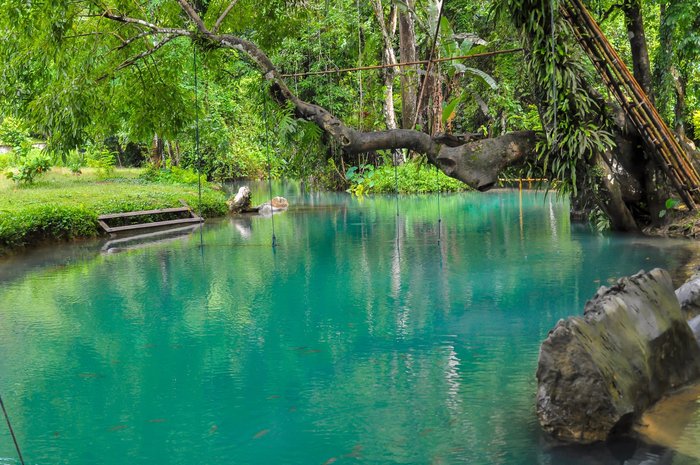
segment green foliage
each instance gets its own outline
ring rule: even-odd
[[[106,149],[106,148],[93,145],[88,145],[85,150],[85,162],[88,167],[95,168],[97,169],[98,178],[106,178],[113,174],[114,172],[116,162],[114,154]]]
[[[18,118],[7,116],[2,121],[0,124],[0,143],[6,144],[12,147],[19,147],[29,140],[29,134],[25,122]]]
[[[47,172],[51,169],[51,161],[48,155],[39,150],[33,149],[30,153],[23,157],[17,167],[17,169],[6,171],[6,177],[19,185],[30,185],[34,183],[37,177]]]
[[[665,201],[664,209],[663,209],[659,211],[659,218],[661,218],[665,217],[668,213],[668,212],[672,210],[682,202],[678,199],[670,198]]]
[[[72,173],[76,174],[80,174],[82,167],[86,166],[87,163],[84,151],[75,150],[71,150],[68,154],[66,158],[65,165],[69,168]]]
[[[8,153],[2,153],[4,154],[0,154],[0,171],[4,171],[5,170],[13,164],[13,158],[12,154]]]
[[[562,16],[555,13],[555,32],[551,31],[550,22],[552,15],[549,0],[499,0],[498,7],[500,14],[509,16],[520,32],[529,50],[526,71],[534,85],[532,91],[540,102],[550,103],[544,107],[541,115],[546,136],[540,139],[537,145],[538,159],[545,177],[558,180],[557,188],[560,192],[576,194],[579,188],[586,188],[596,182],[591,170],[594,155],[611,149],[614,145],[606,109],[590,92],[587,83],[594,81],[579,48],[568,33],[569,29]]]
[[[151,182],[167,183],[174,184],[182,184],[197,185],[199,181],[200,177],[194,170],[177,166],[172,166],[165,168],[159,168],[153,165],[149,165],[141,176],[141,178]],[[201,181],[203,186],[208,186],[204,175],[201,175]]]
[[[181,206],[180,198],[195,208],[198,204],[198,197],[196,188],[137,180],[115,179],[98,183],[88,180],[86,175],[79,178],[72,176],[54,178],[51,182],[41,182],[31,189],[18,189],[10,195],[0,190],[0,250],[33,244],[46,239],[65,239],[94,236],[99,233],[97,218],[99,214],[164,208]],[[204,216],[220,216],[227,212],[224,194],[205,187],[202,194],[202,211]]]
[[[97,214],[81,205],[56,205],[50,202],[32,205],[22,209],[16,209],[10,212],[4,212],[0,217],[0,249],[22,246],[48,239],[70,239],[78,237],[90,237],[97,234]]]
[[[374,166],[370,164],[361,164],[358,166],[351,166],[346,172],[345,176],[350,185],[348,192],[349,192],[360,197],[366,192],[371,191],[375,184],[373,178],[374,178],[375,170]]]
[[[698,110],[693,113],[693,125],[696,139],[700,139],[700,110]]]
[[[350,184],[349,192],[359,196],[366,194],[390,194],[396,192],[398,181],[398,192],[402,194],[417,194],[439,192],[452,192],[470,190],[468,186],[460,181],[449,177],[442,172],[427,164],[423,158],[417,158],[396,167],[396,172],[392,164],[388,163],[376,168],[371,165],[362,165],[358,167],[350,167],[345,174]]]
[[[589,218],[588,218],[590,226],[592,227],[594,231],[601,232],[609,231],[611,227],[610,221],[606,214],[599,208],[595,207],[589,214]]]

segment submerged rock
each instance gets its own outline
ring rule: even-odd
[[[601,287],[593,298],[586,304],[583,317],[573,317],[559,321],[541,346],[537,372],[538,387],[537,398],[537,414],[543,429],[558,439],[583,443],[603,440],[617,433],[625,432],[643,412],[670,390],[684,385],[700,377],[700,349],[676,298],[670,276],[665,270],[655,269],[648,273],[642,272],[628,278],[622,278],[612,288]]]

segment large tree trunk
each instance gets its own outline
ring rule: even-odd
[[[372,0],[372,3],[376,19],[380,29],[383,41],[383,64],[388,65],[393,65],[397,63],[392,43],[392,39],[394,36],[394,26],[396,21],[397,11],[394,5],[392,5],[389,16],[388,27],[384,17],[384,11],[381,0]],[[394,105],[393,85],[395,73],[395,68],[389,67],[382,70],[383,79],[385,88],[384,92],[383,111],[387,129],[398,129]]]
[[[635,78],[653,103],[654,101],[654,95],[652,85],[652,77],[647,45],[644,29],[640,0],[624,0],[623,7],[632,55],[633,65],[633,73]]]
[[[399,59],[401,63],[412,62],[417,61],[417,52],[414,15],[415,0],[406,0],[405,4],[407,8],[400,8],[398,16],[399,30]],[[417,70],[412,67],[402,67],[400,72],[401,74],[401,94],[402,100],[401,127],[405,129],[412,129],[414,120],[416,119],[417,103],[417,97],[419,86],[419,80]]]

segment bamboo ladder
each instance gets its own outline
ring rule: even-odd
[[[670,180],[675,190],[690,210],[695,210],[700,203],[700,177],[689,158],[660,116],[648,97],[607,39],[581,0],[560,0],[560,12],[570,26],[577,41],[591,60],[599,73],[608,89],[615,97],[622,107],[624,112],[636,128],[658,163]]]

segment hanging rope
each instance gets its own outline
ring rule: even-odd
[[[265,136],[267,156],[267,168],[270,205],[272,232],[272,244],[273,250],[277,245],[277,241],[275,232],[274,215],[272,204],[272,193],[273,195],[272,186],[271,164],[270,147],[270,143],[269,126],[268,111],[267,98],[265,94],[265,85],[262,86],[263,110],[263,116],[265,128]]]
[[[394,154],[394,168],[395,190],[396,211],[396,215],[398,218],[399,214],[399,201],[398,197],[399,193],[398,174],[398,158],[396,154]]]
[[[437,191],[437,199],[438,221],[438,246],[441,241],[441,225],[442,221],[441,214],[441,188],[439,176],[439,170],[437,166],[435,166],[436,179]]]
[[[201,172],[201,168],[202,162],[200,148],[199,120],[198,93],[197,52],[196,45],[193,44],[193,58],[194,80],[195,111],[195,153],[197,166],[198,182],[198,208],[200,219],[202,216],[202,195]]]
[[[20,448],[13,429],[7,412],[1,396],[0,397],[0,405],[11,436],[15,446],[16,451],[18,455],[21,465],[25,464]]]
[[[363,98],[362,67],[362,38],[361,17],[360,4],[359,0],[356,0],[356,5],[358,21],[358,72],[359,94],[359,128],[361,132],[363,128]]]

